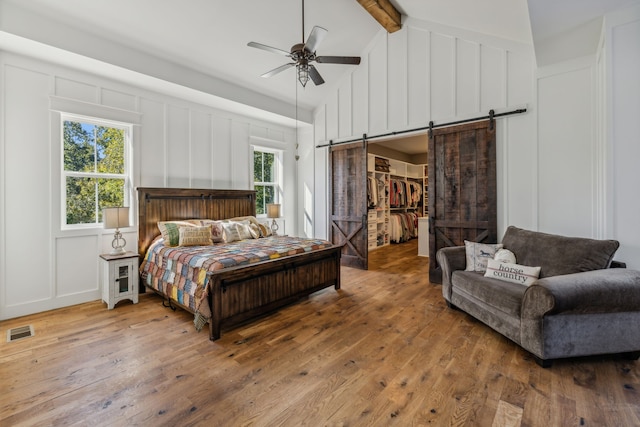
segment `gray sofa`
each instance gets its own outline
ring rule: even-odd
[[[527,286],[486,277],[481,273],[466,270],[465,246],[439,249],[436,256],[443,273],[442,293],[448,305],[464,311],[484,323],[530,352],[539,364],[545,367],[550,366],[553,359],[602,354],[621,353],[628,358],[637,359],[640,354],[640,271],[623,268],[610,268],[614,254],[619,245],[618,241],[567,237],[509,227],[501,243],[516,255],[516,264],[541,267],[539,279]]]

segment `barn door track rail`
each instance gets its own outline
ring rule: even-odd
[[[382,138],[404,134],[418,132],[428,130],[431,138],[431,132],[436,128],[452,126],[472,122],[487,120],[487,119],[493,121],[494,119],[506,116],[525,113],[528,109],[522,108],[496,114],[494,110],[490,110],[488,115],[484,116],[443,123],[436,124],[432,121],[430,121],[428,126],[398,131],[394,131],[382,134],[370,136],[363,134],[362,138],[357,138],[341,141],[330,140],[329,143],[317,145],[316,148],[329,147],[348,143],[369,141],[375,139]]]

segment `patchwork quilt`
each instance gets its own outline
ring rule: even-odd
[[[196,315],[196,327],[200,326],[210,318],[211,312],[206,300],[208,295],[207,272],[214,272],[233,267],[242,266],[326,248],[333,245],[326,240],[283,236],[274,236],[264,238],[243,240],[206,246],[166,247],[162,238],[155,240],[150,247],[140,267],[140,276],[143,284],[160,292],[169,298],[191,309]]]

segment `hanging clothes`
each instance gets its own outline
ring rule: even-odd
[[[404,213],[391,213],[389,222],[390,228],[389,235],[391,243],[402,243],[414,238],[418,237],[418,219],[419,217],[416,213],[410,212]]]
[[[386,184],[385,180],[377,177],[371,176],[367,176],[367,202],[368,208],[385,207],[384,202],[386,195]]]
[[[422,197],[422,186],[420,183],[405,179],[391,178],[389,181],[389,193],[390,207],[395,208],[414,208],[418,207]]]

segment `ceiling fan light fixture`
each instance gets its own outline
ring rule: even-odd
[[[297,68],[298,79],[302,86],[306,88],[306,85],[309,80],[309,68],[307,64],[299,64],[298,63]]]
[[[331,64],[351,64],[356,65],[360,64],[360,57],[340,56],[316,56],[316,50],[327,34],[327,30],[319,26],[314,26],[306,42],[304,40],[304,0],[302,0],[302,42],[293,45],[290,52],[255,42],[249,42],[248,46],[264,50],[289,57],[293,62],[288,63],[276,68],[261,75],[266,78],[271,77],[295,65],[298,79],[301,85],[305,88],[308,81],[312,80],[315,85],[320,85],[324,83],[324,80],[312,62]]]

